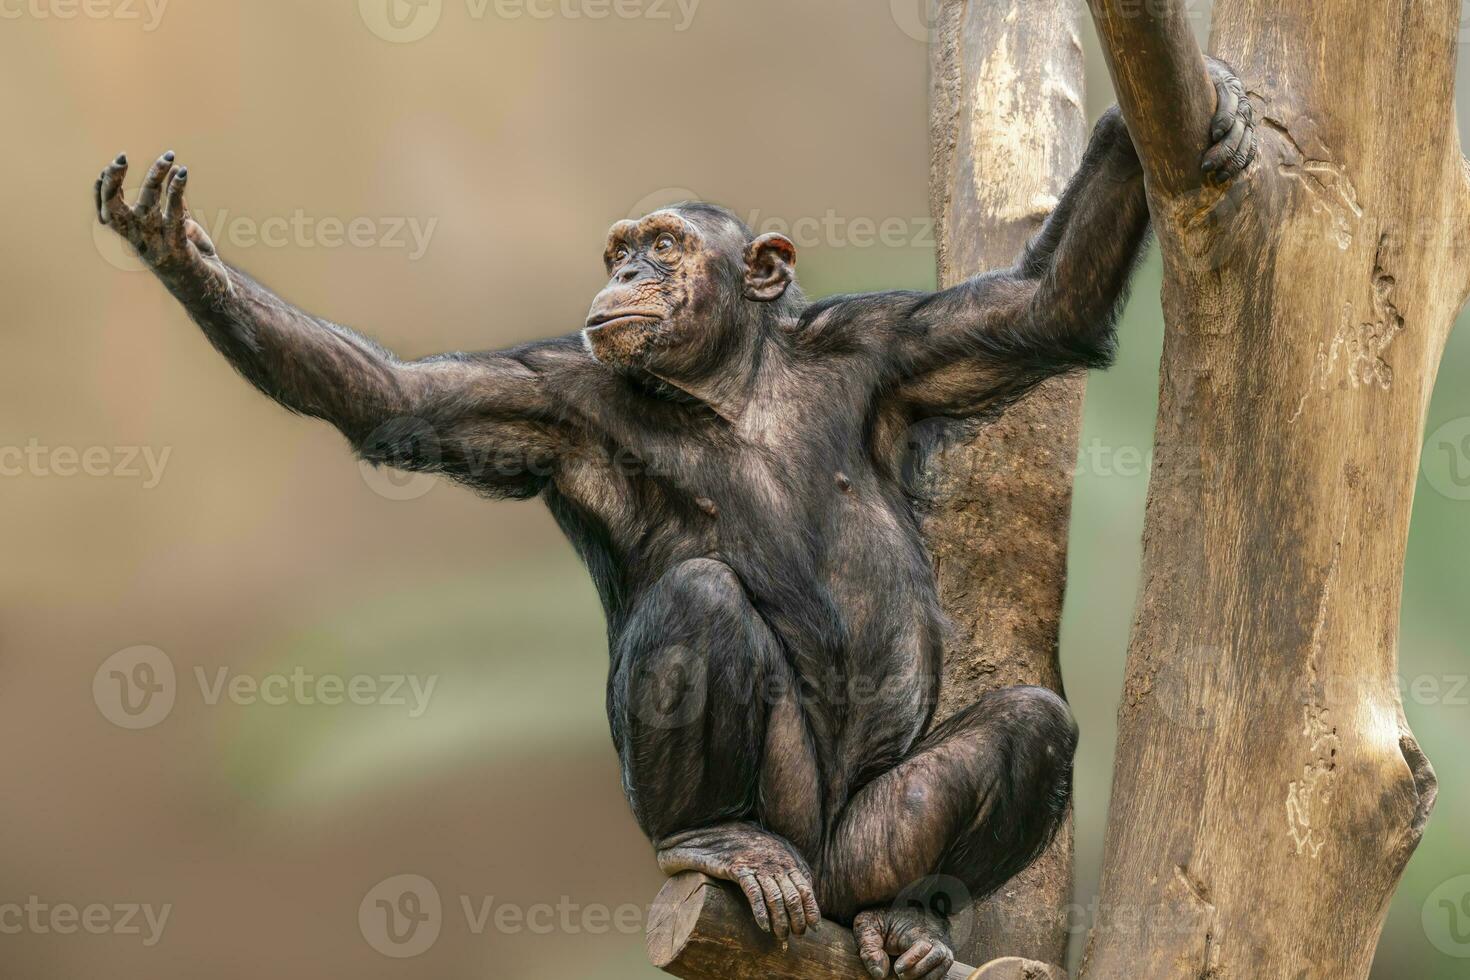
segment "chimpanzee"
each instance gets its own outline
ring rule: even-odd
[[[955,881],[975,899],[995,891],[1048,845],[1069,802],[1076,727],[1061,697],[1032,686],[998,690],[933,727],[944,628],[933,573],[903,481],[908,429],[925,418],[974,416],[1061,372],[1109,364],[1117,312],[1149,226],[1140,162],[1116,108],[1098,122],[1079,172],[1016,265],[937,292],[899,291],[808,301],[795,281],[795,246],[779,234],[756,235],[728,210],[696,202],[613,225],[603,257],[610,277],[580,332],[493,353],[455,353],[406,362],[357,333],[299,310],[224,262],[183,203],[189,174],[168,152],[150,167],[133,207],[122,200],[127,160],[119,155],[95,184],[99,218],[128,240],[238,372],[285,408],[333,423],[366,461],[446,475],[492,497],[543,499],[588,566],[605,605],[611,661],[606,702],[626,794],[666,873],[695,869],[739,884],[760,926],[784,938],[829,918],[852,925],[873,977],[941,978],[953,961],[946,923],[924,893]],[[1241,172],[1256,150],[1249,101],[1227,66],[1210,64],[1219,102],[1202,168],[1221,181]]]

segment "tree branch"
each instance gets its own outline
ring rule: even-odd
[[[756,927],[743,896],[732,886],[695,872],[686,872],[669,879],[651,906],[647,927],[647,950],[651,963],[668,974],[689,980],[866,980],[868,975],[858,956],[851,930],[824,919],[820,927],[783,943]],[[1060,980],[1064,975],[1053,967],[1009,957],[975,969],[956,962],[945,980]]]
[[[1215,106],[1215,94],[1200,50],[1178,0],[1088,0],[1124,117],[1141,159],[1152,191],[1174,197],[1202,185],[1200,158],[1207,146],[1209,122]]]

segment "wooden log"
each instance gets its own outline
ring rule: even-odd
[[[866,980],[868,975],[858,956],[855,940],[848,928],[824,919],[819,928],[783,942],[757,928],[744,897],[734,886],[695,872],[684,872],[669,879],[653,903],[647,923],[647,950],[651,963],[668,974],[689,980]],[[1065,980],[1065,975],[1051,966],[1010,957],[975,969],[956,962],[947,975],[947,980]]]

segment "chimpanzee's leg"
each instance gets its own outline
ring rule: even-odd
[[[815,767],[787,663],[774,636],[750,604],[741,584],[729,567],[712,559],[681,562],[645,594],[614,644],[608,696],[609,714],[622,765],[624,788],[638,822],[657,848],[660,866],[667,874],[694,869],[738,884],[750,900],[757,923],[783,937],[788,930],[801,933],[819,917],[809,865],[783,832],[799,840],[806,835],[795,814],[816,814]],[[793,799],[809,785],[810,799]]]
[[[985,898],[1035,859],[1054,837],[1068,806],[1077,729],[1063,700],[1042,688],[1014,687],[992,692],[928,733],[904,762],[855,793],[833,835],[819,885],[823,906],[836,917],[852,916],[861,954],[875,977],[886,975],[889,955],[898,956],[897,975],[905,978],[942,977],[952,961],[944,919],[960,902]]]

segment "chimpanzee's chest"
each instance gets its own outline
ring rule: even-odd
[[[702,425],[628,427],[628,438],[608,439],[601,450],[564,467],[547,502],[592,569],[611,617],[683,560],[714,557],[733,568],[759,605],[765,591],[780,588],[783,603],[812,602],[844,622],[859,644],[876,595],[896,603],[923,604],[927,566],[905,495],[873,466],[857,419],[831,405],[800,411],[787,402],[781,414],[750,413],[737,425],[713,419]]]

